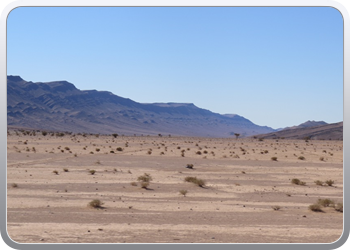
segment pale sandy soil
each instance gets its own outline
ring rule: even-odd
[[[87,242],[106,243],[255,243],[332,243],[341,236],[343,229],[343,214],[330,207],[323,208],[324,212],[312,212],[307,208],[319,199],[330,198],[337,203],[343,201],[343,146],[341,141],[268,140],[260,141],[256,139],[212,139],[206,138],[132,137],[92,136],[44,136],[39,133],[35,136],[16,134],[11,130],[7,145],[7,188],[7,227],[9,236],[15,241],[21,243],[83,243]],[[153,179],[147,190],[130,184],[144,173],[149,173]],[[206,180],[206,186],[202,188],[183,180],[188,175]],[[100,199],[104,204],[102,209],[89,208],[87,204],[94,199]],[[316,186],[315,180],[325,181],[330,179],[335,181],[334,186]],[[294,177],[306,182],[305,187],[290,183]],[[185,197],[178,193],[182,189],[189,191]],[[187,164],[194,164],[194,170],[185,168]],[[272,206],[281,206],[279,211],[272,210]],[[97,171],[93,176],[88,171],[93,169]],[[117,147],[122,147],[124,151],[116,151]],[[306,160],[299,160],[298,156],[304,156]],[[270,157],[277,157],[277,161],[272,161]],[[180,155],[184,149],[184,158]],[[58,170],[57,175],[52,172]],[[201,151],[201,155],[195,153]]]

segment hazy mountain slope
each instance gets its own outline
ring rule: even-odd
[[[309,121],[311,120],[307,121],[303,123],[296,126],[289,127],[283,128],[283,130],[292,129],[302,128],[313,127],[322,125],[326,125],[329,124],[323,121]]]
[[[343,122],[338,122],[340,123],[335,123],[331,124],[321,125],[310,127],[309,126],[290,129],[286,129],[279,131],[265,134],[257,135],[257,137],[270,139],[275,138],[298,139],[303,139],[308,138],[313,139],[336,140],[343,140]]]
[[[72,84],[66,81],[59,81],[44,83],[27,82],[17,76],[8,76],[7,83],[7,124],[13,126],[32,127],[30,128],[57,130],[77,132],[102,133],[149,134],[164,134],[196,136],[228,137],[235,133],[239,133],[243,136],[272,132],[272,128],[255,125],[250,121],[239,115],[221,115],[198,107],[190,103],[163,103],[143,104],[118,96],[106,91],[87,90],[81,91]]]

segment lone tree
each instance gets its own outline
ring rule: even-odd
[[[241,134],[235,133],[234,134],[236,137],[237,140],[240,135]]]
[[[115,133],[111,135],[115,138],[117,138],[118,134],[116,133]]]

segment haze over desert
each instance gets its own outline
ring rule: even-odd
[[[15,241],[21,243],[209,243],[332,243],[342,235],[343,227],[343,148],[342,141],[328,140],[301,140],[246,138],[213,138],[161,136],[122,136],[62,133],[48,133],[14,130],[9,130],[7,148],[7,227],[9,236]],[[186,177],[204,181],[203,185],[184,181]],[[309,206],[318,202],[322,211],[311,211]],[[88,205],[93,199],[102,202],[95,208]],[[144,188],[141,176],[151,176]],[[300,179],[298,184],[292,179]]]

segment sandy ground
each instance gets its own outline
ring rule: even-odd
[[[9,236],[15,241],[21,243],[154,243],[328,243],[336,241],[341,235],[343,230],[343,214],[330,207],[322,208],[323,212],[312,212],[307,207],[321,199],[329,198],[337,203],[343,201],[343,141],[317,141],[291,140],[225,139],[178,137],[132,137],[120,136],[115,139],[111,136],[77,135],[59,137],[37,133],[36,137],[10,131],[7,147],[7,228]],[[136,178],[148,172],[153,179],[147,189],[142,188]],[[183,180],[188,176],[196,177],[207,181],[203,188]],[[94,199],[99,199],[104,203],[102,208],[91,208],[87,204]],[[333,186],[318,186],[313,182],[317,180],[325,181],[334,180]],[[305,186],[290,183],[294,177],[306,182]],[[180,195],[179,190],[188,190],[186,196]],[[187,169],[186,164],[194,164],[194,169]],[[280,206],[279,210],[273,210],[273,206]],[[95,174],[90,174],[89,170],[96,170]],[[133,186],[130,182],[136,182],[138,186]],[[278,157],[274,162],[271,157]]]

